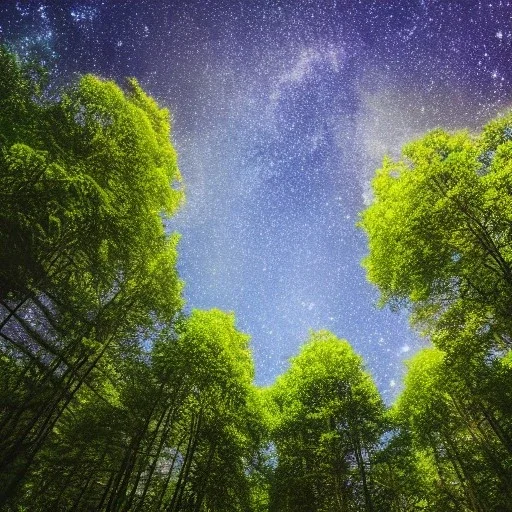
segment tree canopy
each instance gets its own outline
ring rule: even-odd
[[[272,434],[278,456],[272,510],[340,510],[375,510],[371,496],[371,482],[368,474],[369,460],[383,431],[383,403],[373,381],[363,369],[361,358],[354,353],[348,342],[338,339],[326,330],[312,334],[310,339],[302,348],[298,356],[292,359],[289,370],[277,380],[275,385],[268,392],[279,414]]]
[[[428,328],[433,327],[445,315],[457,310],[463,316],[478,315],[482,324],[493,331],[495,344],[510,347],[510,307],[512,295],[511,265],[512,261],[511,232],[512,208],[510,162],[512,147],[512,114],[508,114],[488,123],[478,137],[467,132],[448,133],[439,129],[405,146],[402,159],[396,161],[386,158],[373,181],[374,202],[362,213],[360,224],[368,234],[369,253],[364,262],[370,281],[379,287],[382,302],[397,306],[406,304],[412,308],[416,320]]]
[[[491,121],[479,135],[438,129],[407,145],[400,160],[385,159],[373,182],[374,202],[362,213],[360,224],[369,236],[369,253],[364,262],[369,280],[381,290],[381,304],[410,310],[413,324],[431,343],[409,361],[403,388],[394,404],[385,404],[362,359],[347,341],[328,331],[312,332],[282,375],[269,387],[256,386],[249,336],[238,329],[234,312],[183,310],[182,282],[176,269],[179,237],[166,229],[184,198],[175,151],[170,141],[170,116],[131,78],[123,86],[86,74],[62,87],[50,87],[46,70],[0,49],[0,488],[0,510],[206,512],[315,512],[512,511],[512,374],[511,339],[512,113]]]
[[[435,346],[418,354],[410,363],[404,390],[392,410],[399,434],[407,448],[404,452],[417,469],[421,463],[430,482],[423,494],[408,498],[428,510],[509,510],[512,499],[510,492],[512,469],[510,458],[511,381],[508,375],[511,343],[510,306],[512,302],[510,269],[512,263],[510,161],[512,146],[512,114],[506,113],[487,124],[479,135],[465,132],[448,133],[438,128],[404,147],[401,160],[385,158],[373,181],[374,202],[362,213],[360,224],[368,235],[369,253],[364,262],[368,277],[381,291],[381,304],[411,310],[411,321]]]

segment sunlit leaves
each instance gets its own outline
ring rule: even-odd
[[[429,313],[422,317],[432,325],[455,302],[462,299],[466,309],[486,307],[490,315],[508,323],[510,298],[512,293],[511,264],[512,260],[510,223],[512,207],[509,166],[510,142],[506,135],[512,123],[510,115],[488,124],[480,137],[474,137],[465,132],[450,134],[438,129],[404,148],[404,158],[397,163],[387,158],[373,181],[374,203],[363,213],[360,224],[369,235],[369,254],[364,263],[370,280],[380,288],[382,302],[394,304],[409,303],[420,317],[422,308],[429,308]]]
[[[269,397],[274,403],[279,413],[272,435],[276,445],[278,461],[273,492],[274,510],[338,510],[341,503],[345,503],[348,510],[372,510],[372,499],[366,466],[371,452],[375,447],[382,431],[383,404],[375,386],[369,375],[363,370],[361,358],[354,353],[348,342],[340,340],[329,332],[321,331],[312,334],[311,339],[303,346],[299,355],[292,359],[290,369],[278,379],[269,392]]]

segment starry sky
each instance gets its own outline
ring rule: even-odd
[[[135,76],[147,91],[172,112],[173,135],[187,194],[186,204],[168,227],[181,233],[179,270],[186,284],[187,308],[218,308],[236,312],[238,327],[251,335],[258,384],[270,384],[307,338],[309,329],[326,328],[349,341],[363,357],[386,400],[391,401],[399,389],[404,370],[403,360],[427,343],[409,329],[406,315],[376,308],[377,292],[367,281],[360,263],[367,250],[365,234],[355,226],[360,212],[371,199],[369,181],[385,154],[398,155],[402,144],[435,127],[478,129],[483,123],[512,104],[512,4],[506,1],[440,0],[81,0],[0,0],[0,39],[21,56],[39,55],[51,71],[55,83],[67,83],[77,73],[92,72],[119,82],[126,76]]]

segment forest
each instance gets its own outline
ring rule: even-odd
[[[131,78],[122,85],[87,74],[60,88],[53,85],[45,70],[32,61],[21,61],[3,47],[0,56],[0,510],[13,511],[315,512],[512,511],[512,144],[512,112],[490,121],[480,133],[433,131],[405,146],[401,160],[386,158],[373,179],[373,202],[359,217],[359,227],[368,234],[368,255],[362,263],[380,294],[380,305],[407,311],[413,327],[425,337],[425,348],[408,361],[403,389],[395,402],[387,407],[363,361],[348,342],[327,331],[314,331],[272,386],[258,387],[254,382],[254,366],[247,335],[237,329],[234,313],[217,310],[186,312],[182,295],[183,283],[176,269],[179,236],[165,229],[185,198],[171,137],[170,115]]]

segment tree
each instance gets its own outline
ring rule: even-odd
[[[381,293],[381,304],[411,308],[413,323],[428,335],[436,348],[421,353],[411,362],[404,392],[395,407],[398,412],[399,439],[410,439],[409,454],[435,463],[439,493],[430,493],[429,504],[437,510],[507,510],[506,503],[510,502],[511,449],[510,424],[511,390],[507,363],[512,341],[511,307],[512,301],[511,190],[512,113],[489,122],[478,136],[462,132],[449,134],[439,129],[406,146],[401,161],[386,159],[373,180],[374,201],[362,215],[360,223],[369,236],[369,254],[364,262],[369,280],[378,286]]]
[[[373,498],[377,510],[383,512],[436,511],[440,512],[450,510],[450,504],[446,502],[439,488],[435,464],[432,454],[425,450],[420,449],[415,443],[408,423],[404,424],[396,417],[395,410],[387,411],[387,431],[385,435],[385,440],[373,459],[372,474],[376,489]]]
[[[489,414],[495,414],[494,406],[482,408],[485,392],[479,392],[477,386],[469,387],[464,372],[472,377],[470,368],[460,369],[440,350],[432,348],[421,351],[410,362],[404,390],[394,407],[394,413],[405,431],[412,435],[413,445],[417,450],[424,451],[434,460],[440,492],[435,510],[506,510],[512,499],[511,475],[512,465],[511,455],[488,419]]]
[[[429,330],[434,328],[441,317],[452,308],[479,316],[481,325],[492,329],[491,346],[500,348],[511,346],[512,262],[512,186],[510,168],[510,157],[512,153],[512,114],[510,113],[489,123],[478,137],[464,132],[449,134],[439,129],[408,145],[403,150],[404,158],[396,162],[387,157],[373,181],[374,201],[362,215],[360,223],[369,237],[369,254],[364,261],[369,280],[378,286],[381,293],[381,302],[397,306],[406,304],[412,307],[416,320]]]
[[[253,496],[256,492],[253,476],[258,467],[256,462],[265,433],[262,402],[253,384],[253,363],[248,347],[248,337],[235,328],[234,315],[213,311],[196,311],[159,333],[148,351],[134,341],[131,351],[123,344],[124,351],[110,361],[110,368],[95,380],[95,389],[82,388],[78,399],[65,412],[37,458],[23,497],[17,503],[29,509],[96,510],[114,511],[135,510],[246,511],[256,509]]]
[[[257,453],[264,433],[262,421],[261,402],[252,383],[254,372],[247,336],[236,329],[234,315],[213,311],[194,311],[182,326],[178,328],[179,336],[174,343],[164,336],[155,346],[155,362],[174,361],[176,378],[185,385],[187,399],[186,404],[187,413],[181,450],[182,460],[175,468],[175,475],[170,478],[164,500],[166,510],[203,510],[230,511],[249,510],[251,493],[247,476],[251,461]],[[169,351],[176,355],[170,358]]]
[[[279,414],[272,435],[276,448],[277,462],[273,484],[270,510],[340,511],[357,510],[375,511],[372,499],[373,483],[371,475],[371,458],[383,431],[383,403],[371,378],[362,368],[361,358],[355,354],[349,344],[325,330],[312,334],[310,340],[303,346],[299,355],[292,359],[289,370],[279,378],[269,392],[271,398]]]
[[[177,237],[165,235],[163,220],[174,213],[182,198],[182,192],[173,186],[179,178],[175,152],[169,141],[169,115],[144,93],[135,80],[128,80],[125,92],[112,82],[85,75],[50,100],[46,99],[42,77],[1,48],[0,55],[1,134],[0,177],[2,181],[0,223],[1,241],[0,258],[0,337],[7,385],[0,413],[0,458],[1,504],[13,496],[56,423],[84,385],[91,386],[99,363],[114,346],[158,322],[171,322],[181,307],[181,283],[175,270]]]

